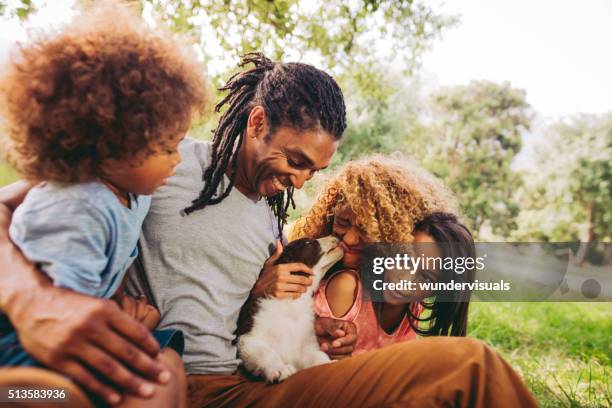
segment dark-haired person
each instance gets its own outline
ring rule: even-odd
[[[393,258],[401,251],[407,252],[409,248],[397,244],[414,243],[413,251],[434,258],[475,257],[472,235],[453,215],[455,205],[453,195],[431,174],[405,157],[397,157],[379,155],[350,162],[341,167],[328,181],[310,209],[296,222],[290,235],[292,239],[304,237],[320,237],[332,234],[340,238],[345,249],[343,260],[325,278],[314,295],[316,312],[320,316],[332,317],[355,322],[359,333],[354,352],[358,354],[402,341],[415,339],[417,334],[466,336],[469,292],[440,293],[432,305],[422,303],[425,299],[437,294],[420,291],[373,291],[374,278],[389,283],[408,279],[416,283],[426,281],[473,281],[473,270],[458,275],[449,270],[428,270],[421,268],[413,274],[400,269],[387,269],[384,274],[359,274],[359,268],[365,260]],[[426,314],[428,328],[419,327],[420,313],[427,307],[431,312]],[[371,243],[385,243],[389,245],[367,245]]]
[[[359,333],[353,356],[399,342],[414,340],[417,334],[425,336],[447,335],[465,336],[467,331],[469,292],[461,291],[436,292],[418,287],[423,283],[445,283],[451,281],[472,282],[474,274],[473,268],[458,274],[451,270],[421,267],[413,274],[403,269],[385,268],[384,275],[363,275],[363,283],[359,271],[359,257],[352,257],[355,263],[343,262],[342,267],[321,283],[315,294],[315,308],[317,315],[337,318],[355,323]],[[443,260],[470,257],[475,258],[474,243],[470,232],[450,213],[434,212],[417,224],[413,233],[412,249],[424,258]],[[334,221],[332,233],[342,239],[345,244],[357,248],[372,241],[359,233],[354,213],[346,208],[337,213],[340,221]],[[375,245],[364,249],[361,258],[375,259],[395,258],[403,246],[393,245],[387,247]],[[414,290],[393,290],[378,288],[380,297],[367,292],[376,287],[374,277],[379,281],[377,286],[408,280],[416,285]],[[435,301],[425,303],[432,296]]]
[[[232,77],[224,89],[230,92],[217,108],[226,107],[211,143],[186,140],[179,149],[183,160],[166,186],[157,191],[142,231],[142,267],[135,271],[130,284],[133,291],[147,293],[162,313],[159,329],[171,325],[185,332],[185,369],[188,375],[189,396],[192,406],[329,406],[405,404],[412,400],[419,406],[438,401],[477,406],[487,403],[485,389],[493,385],[514,391],[520,380],[494,352],[475,340],[418,341],[407,347],[392,347],[297,373],[281,384],[271,385],[248,379],[240,371],[234,341],[238,312],[247,299],[263,296],[296,297],[310,284],[310,278],[290,274],[294,271],[311,272],[304,264],[273,265],[281,250],[278,244],[272,257],[270,252],[280,234],[293,189],[299,188],[317,171],[328,165],[345,128],[345,108],[340,88],[329,75],[307,64],[274,62],[256,53],[242,61],[255,66]],[[86,369],[74,349],[93,343],[93,334],[103,332],[117,312],[109,303],[62,292],[43,283],[36,269],[24,261],[5,237],[0,240],[0,259],[7,267],[0,277],[0,304],[15,321],[20,336],[28,339],[32,356],[52,356],[58,370],[68,372],[67,367],[79,366],[75,379]],[[136,325],[116,330],[114,340],[97,346],[101,359],[89,358],[91,369],[107,366],[118,371],[120,367],[132,368],[131,375],[117,385],[130,391],[141,385],[145,376],[156,373],[152,360],[137,346],[150,337]],[[314,326],[329,353],[337,357],[350,355],[355,338],[354,325],[331,319],[319,319]],[[17,185],[0,190],[0,203],[17,204],[24,189]],[[426,355],[426,351],[445,357],[430,363],[425,359],[412,362],[413,356]],[[100,392],[99,385],[85,379],[82,384]],[[473,358],[488,360],[488,365],[473,364]],[[69,320],[65,318],[66,307],[73,311]],[[10,216],[8,208],[4,210],[4,224]]]

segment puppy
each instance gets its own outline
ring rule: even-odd
[[[282,381],[299,370],[313,366],[330,362],[328,355],[320,350],[314,330],[313,292],[326,272],[344,256],[337,238],[329,236],[318,239],[300,239],[292,242],[286,246],[276,264],[302,262],[313,269],[312,284],[298,299],[279,299],[268,297],[259,299],[256,304],[256,310],[252,316],[252,325],[237,341],[238,352],[246,369],[257,375],[261,375],[269,382]]]

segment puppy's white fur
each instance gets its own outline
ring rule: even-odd
[[[323,254],[313,267],[313,283],[304,294],[297,299],[287,299],[263,298],[258,301],[258,309],[253,318],[253,325],[250,332],[239,337],[237,345],[239,354],[243,361],[245,368],[254,374],[261,375],[269,382],[282,381],[299,370],[331,361],[327,355],[320,350],[314,330],[314,315],[312,294],[325,274],[343,255],[342,249],[338,247],[338,240],[332,236],[318,239]]]

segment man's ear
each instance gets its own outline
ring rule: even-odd
[[[268,131],[268,125],[265,110],[262,105],[257,105],[251,109],[247,122],[246,134],[248,138],[252,138],[263,139]]]

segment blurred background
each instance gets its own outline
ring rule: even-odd
[[[612,37],[612,1],[588,0],[582,2],[474,0],[441,2],[414,0],[282,0],[132,0],[151,25],[161,24],[190,38],[207,69],[213,100],[220,100],[216,90],[235,70],[241,54],[259,49],[275,60],[308,62],[331,73],[341,85],[347,102],[349,126],[332,167],[371,153],[403,152],[442,179],[457,197],[464,220],[479,241],[585,242],[576,262],[596,258],[609,266],[612,254],[596,243],[612,241],[612,57],[609,42]],[[469,334],[491,343],[520,371],[542,406],[612,406],[610,377],[612,354],[612,304],[606,303],[475,303],[472,308]],[[92,0],[0,0],[0,58],[6,58],[16,42],[25,41],[28,30],[49,29],[69,20],[79,7],[86,7]],[[293,219],[308,207],[316,193],[317,183],[312,183],[297,194]],[[209,139],[219,117],[212,112],[190,132],[192,136]],[[18,178],[5,162],[0,161],[0,187]]]

